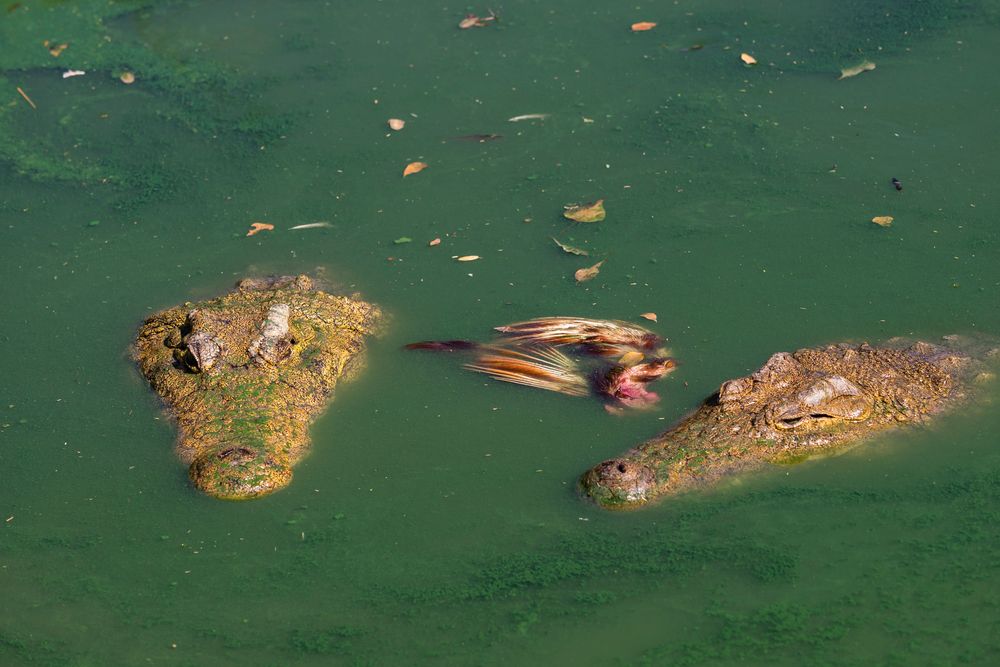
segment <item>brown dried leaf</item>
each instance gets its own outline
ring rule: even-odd
[[[747,53],[740,53],[740,57],[743,62],[748,65],[753,65],[757,64],[757,60],[751,55]]]
[[[403,177],[420,172],[428,167],[427,163],[421,162],[413,162],[408,164],[405,168],[403,172]]]
[[[577,270],[574,274],[574,276],[577,282],[584,282],[592,279],[598,275],[601,266],[605,260],[603,260],[590,267]]]
[[[653,22],[638,22],[631,25],[631,30],[634,32],[648,31],[656,27],[657,23]]]
[[[657,323],[657,314],[652,312],[649,312],[640,314],[640,317]]]
[[[457,257],[457,261],[461,262],[465,262],[474,261],[480,259],[480,256],[474,255],[467,255],[463,256]]]
[[[245,236],[252,236],[262,231],[272,230],[274,229],[274,225],[268,223],[256,222],[252,222],[249,230]]]
[[[439,238],[435,238],[428,243],[429,246],[436,246],[440,244],[441,243],[441,239]]]
[[[586,250],[569,245],[563,243],[554,237],[551,237],[554,242],[565,252],[571,254],[581,256],[589,256],[590,253]]]
[[[401,119],[395,118],[390,118],[387,122],[391,130],[397,131],[402,130],[405,126],[405,121]]]
[[[856,76],[866,71],[870,71],[876,68],[875,64],[867,60],[856,66],[842,69],[841,74],[837,79],[840,80]]]
[[[470,13],[457,25],[461,29],[467,29],[477,27],[486,27],[491,22],[497,20],[497,16],[491,9],[489,15],[485,17],[480,17]]]
[[[892,216],[877,216],[872,218],[872,222],[883,227],[889,227],[892,223],[894,219]]]
[[[573,221],[586,223],[603,221],[606,217],[606,213],[603,204],[603,198],[591,203],[579,205],[569,205],[564,207],[563,217]]]

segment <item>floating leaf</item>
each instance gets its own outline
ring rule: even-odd
[[[405,126],[405,121],[401,119],[395,118],[390,118],[387,122],[391,130],[397,131],[402,130]]]
[[[590,267],[577,270],[574,274],[574,276],[577,282],[584,282],[590,280],[599,274],[599,270],[604,261],[603,260]]]
[[[330,222],[320,221],[321,222],[308,223],[294,226],[288,229],[293,230],[299,230],[315,228],[328,228],[333,226]]]
[[[57,44],[52,43],[48,40],[44,40],[43,45],[49,50],[50,54],[54,57],[59,57],[64,50],[68,48],[69,45],[67,43]]]
[[[555,237],[551,237],[554,242],[565,252],[571,254],[581,256],[589,256],[589,252],[583,249],[568,245],[561,242],[557,239]]]
[[[119,78],[121,82],[127,85],[134,83],[136,79],[135,74],[129,71],[125,71],[121,73]]]
[[[877,216],[872,218],[872,222],[883,227],[889,227],[892,223],[894,219],[892,216]]]
[[[427,163],[421,162],[413,162],[408,164],[405,168],[403,172],[403,177],[420,172],[428,167]]]
[[[491,22],[498,20],[497,16],[491,9],[489,15],[485,17],[480,17],[470,13],[457,24],[460,29],[468,29],[476,27],[486,27]]]
[[[474,261],[480,259],[480,256],[474,255],[467,255],[465,256],[461,256],[456,258],[458,262],[463,262]]]
[[[653,22],[638,22],[631,25],[631,30],[634,32],[648,31],[656,27],[657,23]]]
[[[435,238],[428,243],[429,246],[436,246],[440,244],[441,243],[441,239],[439,238]]]
[[[606,213],[603,204],[603,198],[591,203],[579,205],[570,205],[563,207],[566,209],[563,213],[564,217],[570,220],[587,223],[592,222],[598,222],[605,219]]]
[[[393,243],[398,245],[400,244],[404,244],[412,242],[412,238],[403,236],[405,237],[401,237],[394,240]]]
[[[652,312],[649,312],[640,314],[640,317],[657,323],[657,314]]]
[[[530,114],[525,114],[512,117],[507,120],[510,122],[517,122],[527,120],[542,120],[547,118],[550,115],[546,113],[532,113]]]
[[[856,66],[842,69],[841,74],[838,78],[839,80],[856,76],[863,72],[874,70],[877,66],[873,63],[867,60]]]
[[[740,57],[743,62],[748,65],[753,65],[757,64],[757,60],[752,55],[745,53],[740,53]]]
[[[262,231],[270,230],[274,230],[274,225],[268,223],[256,222],[252,222],[250,228],[251,229],[247,232],[246,236],[252,236]]]

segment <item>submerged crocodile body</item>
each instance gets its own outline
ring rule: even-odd
[[[770,462],[789,462],[846,447],[871,434],[905,423],[919,423],[957,403],[966,393],[971,377],[985,374],[980,363],[952,336],[935,345],[924,342],[907,343],[897,340],[882,346],[840,344],[775,354],[751,376],[726,381],[698,409],[661,434],[617,458],[605,461],[586,472],[580,481],[585,492],[603,507],[625,509],[643,505],[653,499],[709,483],[731,474],[760,467]]]
[[[380,316],[379,308],[358,299],[331,295],[317,289],[307,275],[244,280],[232,291],[212,300],[170,308],[148,318],[137,335],[133,355],[141,371],[166,404],[178,427],[177,454],[189,467],[190,478],[198,489],[218,498],[243,499],[264,495],[286,486],[292,479],[292,466],[302,458],[309,447],[308,426],[326,407],[339,378],[359,368],[366,335],[371,334]]]

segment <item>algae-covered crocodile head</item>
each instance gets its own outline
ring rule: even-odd
[[[921,422],[955,403],[980,365],[968,353],[958,352],[958,338],[947,338],[940,346],[922,342],[908,344],[896,339],[881,347],[842,344],[775,354],[753,375],[727,381],[695,411],[660,435],[617,458],[605,461],[585,473],[581,480],[584,491],[603,507],[621,509],[638,507],[659,496],[675,493],[738,471],[759,467],[768,462],[792,462],[853,444],[875,432],[909,422]]]
[[[306,453],[309,443],[308,426],[329,401],[339,377],[359,367],[366,334],[371,334],[381,314],[377,307],[357,299],[328,294],[315,288],[308,276],[287,276],[275,278],[242,280],[234,290],[218,298],[168,309],[146,319],[138,334],[133,353],[141,371],[166,404],[178,427],[177,455],[190,466],[190,478],[199,489],[221,499],[244,499],[264,495],[286,486],[292,478],[292,466]]]

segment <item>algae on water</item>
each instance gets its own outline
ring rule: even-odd
[[[194,143],[201,152],[209,142],[214,150],[249,152],[280,138],[289,127],[289,115],[262,103],[263,81],[207,58],[146,43],[124,21],[125,15],[160,12],[173,3],[147,0],[82,0],[72,3],[26,2],[10,5],[0,21],[0,163],[22,177],[44,182],[78,183],[110,188],[119,208],[130,208],[146,201],[162,199],[176,192],[190,175],[190,169],[170,149],[179,142]],[[63,80],[62,72],[79,69],[87,75]],[[119,79],[124,71],[135,75],[135,84],[127,85]],[[37,108],[30,107],[17,88],[31,96]]]

